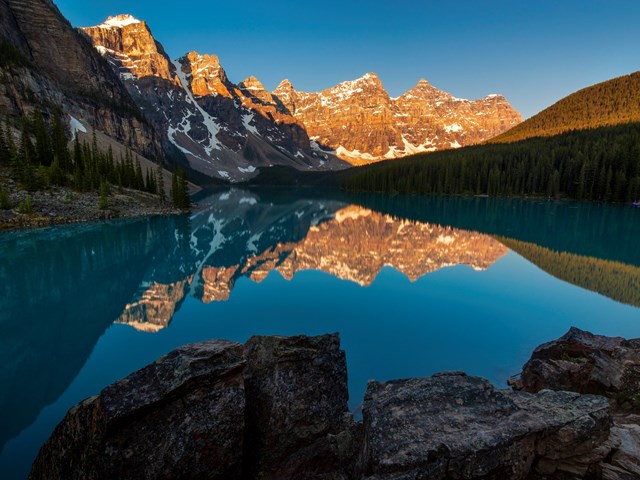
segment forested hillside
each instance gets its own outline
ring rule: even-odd
[[[640,122],[618,126],[571,132],[547,138],[536,138],[508,144],[493,144],[419,155],[360,169],[344,179],[343,186],[346,190],[414,194],[484,194],[493,195],[561,196],[584,200],[627,202],[640,200]]]
[[[640,71],[635,73],[617,78],[591,86],[569,95],[531,118],[489,141],[489,143],[507,143],[539,136],[552,136],[574,130],[582,130],[634,122],[640,122]]]

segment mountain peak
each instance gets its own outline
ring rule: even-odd
[[[281,81],[276,88],[276,90],[281,89],[293,89],[293,85],[290,80],[286,79],[285,79]]]
[[[353,82],[372,82],[380,83],[380,80],[378,76],[375,72],[368,72],[361,77],[354,80]]]
[[[101,24],[97,27],[104,28],[122,28],[129,25],[143,23],[143,22],[137,19],[129,14],[121,14],[109,17]]]
[[[261,82],[254,76],[250,76],[239,84],[240,87],[244,89],[249,91],[254,90],[264,91],[266,89],[265,88]]]
[[[198,63],[203,63],[212,66],[220,66],[220,64],[218,56],[214,54],[200,54],[195,51],[189,51],[185,56],[178,60],[182,63],[181,59],[187,59],[191,64]]]

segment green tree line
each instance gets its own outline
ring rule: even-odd
[[[640,200],[640,123],[565,133],[552,137],[530,139],[514,143],[483,145],[413,156],[405,159],[386,162],[358,169],[343,181],[345,190],[411,194],[487,194],[491,196],[509,196],[516,195],[557,197],[614,202],[629,202]]]
[[[96,135],[94,130],[91,142],[83,141],[76,135],[71,149],[68,148],[68,142],[63,124],[59,115],[53,115],[50,124],[46,123],[41,112],[35,111],[31,118],[23,117],[20,126],[20,137],[17,143],[13,136],[11,119],[7,117],[4,125],[0,125],[0,164],[9,168],[14,179],[28,191],[35,191],[54,186],[66,186],[82,192],[99,191],[101,195],[101,206],[105,205],[103,198],[110,193],[109,185],[117,186],[120,192],[125,188],[148,192],[158,196],[161,203],[165,202],[163,170],[160,164],[156,169],[143,169],[139,158],[128,148],[124,154],[114,155],[111,146],[105,151],[98,147]],[[189,207],[190,201],[186,180],[182,171],[176,192],[172,191],[171,196],[175,207],[185,209]]]

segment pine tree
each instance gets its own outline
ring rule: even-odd
[[[65,172],[71,172],[71,161],[69,151],[67,145],[67,140],[64,128],[60,118],[59,114],[55,114],[53,119],[51,140],[53,153],[53,156],[57,156],[60,163],[61,169]]]
[[[6,165],[10,163],[10,155],[7,143],[6,137],[5,130],[4,126],[0,123],[0,165],[5,164]]]
[[[51,141],[49,137],[49,134],[46,128],[43,117],[42,112],[35,110],[32,123],[33,127],[33,131],[36,142],[35,146],[36,156],[36,163],[42,165],[49,166],[52,161],[52,150]]]
[[[102,210],[106,210],[108,207],[108,200],[109,190],[108,183],[103,178],[100,183],[100,193],[99,208]]]
[[[27,118],[23,117],[21,132],[21,138],[19,151],[13,165],[14,177],[21,182],[26,189],[32,191],[37,189],[39,184],[34,166],[35,154],[35,149],[31,140],[31,135],[29,122]]]
[[[188,183],[186,179],[185,173],[183,169],[179,167],[178,172],[178,179],[180,191],[180,208],[185,209],[189,209],[190,205],[191,205],[191,201],[188,188]]]
[[[189,209],[191,202],[188,189],[188,185],[183,168],[179,168],[176,173],[175,170],[172,175],[172,185],[171,194],[174,207],[180,209],[185,210]]]
[[[137,155],[136,154],[135,171],[135,188],[139,190],[144,190],[145,188],[145,184],[141,166],[140,161]]]
[[[56,156],[48,170],[48,174],[49,182],[54,185],[59,185],[61,186],[65,184],[65,178],[64,174],[61,169],[59,159]]]
[[[174,207],[178,208],[179,199],[178,188],[178,179],[176,171],[175,170],[172,174],[170,196]]]
[[[163,164],[159,163],[156,169],[156,175],[157,191],[159,196],[160,204],[164,205],[166,201],[165,187],[164,184],[164,175],[162,165]]]

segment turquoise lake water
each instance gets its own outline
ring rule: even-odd
[[[0,479],[25,478],[38,449],[71,406],[182,344],[214,338],[246,341],[250,336],[339,333],[347,357],[351,408],[357,412],[368,380],[423,376],[444,370],[462,370],[486,377],[502,388],[509,376],[518,372],[535,346],[564,334],[571,325],[601,334],[640,338],[640,210],[624,206],[565,202],[456,197],[348,196],[311,191],[246,191],[235,189],[201,194],[198,209],[192,214],[60,227],[0,234],[0,468]]]

